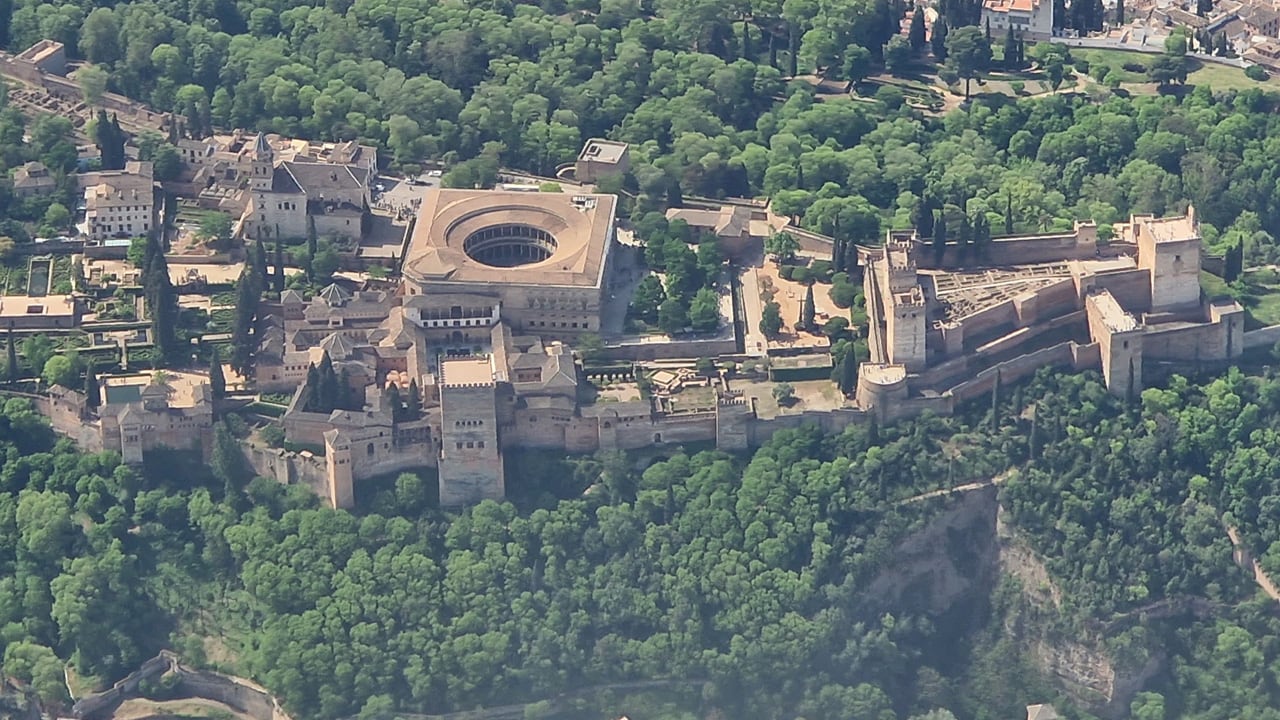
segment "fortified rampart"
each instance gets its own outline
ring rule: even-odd
[[[51,41],[44,40],[18,56],[0,51],[0,75],[17,80],[40,89],[49,95],[66,103],[65,111],[87,120],[93,110],[83,102],[83,92],[78,83],[55,72],[59,69],[58,63],[50,64],[39,58],[32,57],[32,51]],[[111,92],[104,92],[94,106],[117,116],[122,126],[132,131],[152,130],[166,132],[172,120],[171,114],[156,112],[143,104]]]
[[[138,696],[142,682],[170,673],[174,674],[178,681],[172,690],[175,698],[201,698],[216,701],[257,720],[291,720],[273,696],[264,688],[246,679],[214,672],[198,670],[184,666],[176,655],[168,651],[162,651],[159,655],[147,661],[137,670],[119,681],[106,691],[87,696],[76,702],[72,709],[72,716],[84,720],[105,720],[125,700]]]

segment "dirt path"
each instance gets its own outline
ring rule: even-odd
[[[934,490],[923,493],[897,501],[894,506],[902,506],[924,501],[933,498],[965,493],[989,487],[1000,485],[1012,477],[1014,471],[1010,470],[988,479],[969,483],[953,487]]]
[[[1237,528],[1233,526],[1227,526],[1226,530],[1234,548],[1233,556],[1237,564],[1246,570],[1251,569],[1256,583],[1272,600],[1280,601],[1280,592],[1275,584],[1262,568],[1258,560],[1252,556],[1248,549],[1242,545]]]

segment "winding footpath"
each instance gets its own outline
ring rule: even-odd
[[[1246,570],[1252,570],[1255,583],[1273,600],[1280,602],[1280,590],[1263,569],[1259,561],[1251,555],[1248,549],[1242,545],[1237,527],[1227,525],[1226,530],[1234,549],[1233,555],[1236,563]]]
[[[934,498],[962,494],[1002,484],[1013,476],[1014,470],[1008,470],[994,477],[984,480],[972,482],[949,488],[944,488],[926,492],[900,500],[894,503],[895,507],[916,503]]]

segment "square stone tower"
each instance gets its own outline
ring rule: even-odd
[[[486,499],[503,499],[505,492],[503,459],[499,448],[496,405],[497,386],[490,356],[447,359],[441,362],[440,396],[441,400],[441,454],[439,460],[439,492],[441,505],[446,507],[470,504]]]
[[[1113,395],[1124,398],[1137,396],[1142,390],[1143,337],[1144,329],[1131,314],[1125,312],[1108,290],[1087,297],[1085,307],[1091,339],[1099,345],[1101,366],[1106,386]]]
[[[1151,311],[1156,313],[1192,309],[1199,306],[1200,300],[1201,238],[1194,207],[1189,207],[1185,216],[1158,218],[1148,215],[1132,216],[1130,223],[1120,226],[1122,238],[1126,241],[1136,243],[1138,251],[1138,266],[1150,273],[1151,293]]]

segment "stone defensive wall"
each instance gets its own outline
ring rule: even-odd
[[[952,396],[955,401],[963,402],[991,392],[998,376],[1002,384],[1011,383],[1033,375],[1042,367],[1059,366],[1070,366],[1076,370],[1084,369],[1087,365],[1081,366],[1076,363],[1088,359],[1087,353],[1083,354],[1078,351],[1079,344],[1072,342],[1065,342],[1044,349],[1029,353],[995,365],[978,373],[971,379],[953,386],[945,394]]]
[[[1016,265],[1079,260],[1095,258],[1098,253],[1096,227],[1089,224],[1080,224],[1075,230],[1063,233],[1001,236],[993,237],[991,243],[986,252],[986,258],[994,265]],[[922,267],[945,269],[960,269],[973,264],[972,249],[962,247],[958,243],[948,242],[940,262],[936,262],[934,252],[928,241],[921,240],[918,252]]]
[[[178,657],[169,651],[162,651],[159,655],[143,663],[138,670],[117,682],[108,690],[81,698],[72,708],[72,717],[84,720],[106,720],[123,701],[138,696],[140,683],[172,672],[179,680],[173,690],[175,699],[198,698],[216,701],[258,720],[291,720],[274,697],[263,687],[243,678],[189,668],[181,664]]]
[[[1269,347],[1280,341],[1280,324],[1277,324],[1245,332],[1244,335],[1244,345],[1246,349],[1261,347]]]
[[[601,353],[602,358],[610,360],[643,361],[697,357],[714,357],[738,352],[737,341],[731,332],[728,337],[704,339],[688,339],[642,338],[619,341],[607,342]]]
[[[45,72],[31,62],[0,51],[0,75],[40,88],[55,97],[77,104],[83,103],[83,92],[76,82],[65,77]],[[172,120],[170,113],[156,112],[143,104],[111,92],[104,92],[96,105],[117,116],[125,129],[165,131]],[[86,117],[89,110],[84,107]]]

